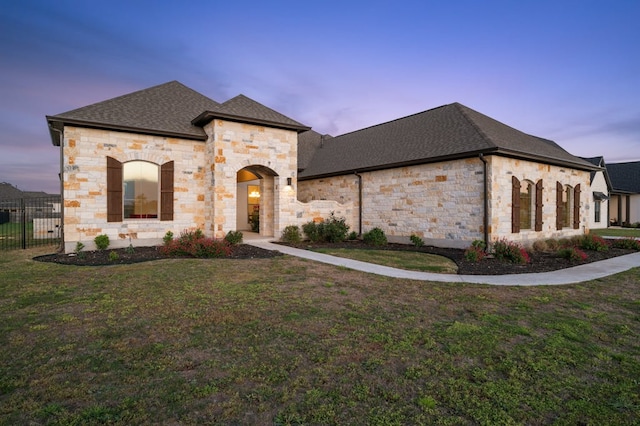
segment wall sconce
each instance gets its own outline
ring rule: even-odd
[[[292,184],[292,179],[293,178],[289,177],[287,179],[287,186],[291,186]]]

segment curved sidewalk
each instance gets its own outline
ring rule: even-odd
[[[430,273],[404,270],[360,261],[343,258],[291,247],[273,243],[265,239],[249,239],[244,243],[268,250],[277,251],[289,255],[356,270],[390,277],[426,281],[474,283],[479,284],[528,286],[541,285],[562,285],[583,282],[608,276],[640,266],[640,252],[550,272],[523,274],[495,275],[462,275]]]

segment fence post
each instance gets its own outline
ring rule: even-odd
[[[27,248],[26,241],[26,214],[25,199],[21,197],[20,201],[21,215],[21,221],[22,243],[22,249],[26,249]]]

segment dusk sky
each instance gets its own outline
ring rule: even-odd
[[[603,155],[607,163],[640,160],[640,0],[548,0],[368,1],[188,1],[64,1],[3,0],[0,10],[0,182],[8,182],[23,190],[59,193],[59,149],[52,145],[44,115],[54,115],[145,88],[176,80],[221,103],[241,93],[322,133],[337,135],[457,101],[523,132],[553,140],[573,154],[584,157]]]

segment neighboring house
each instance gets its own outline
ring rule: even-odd
[[[640,223],[640,160],[635,162],[615,163],[606,165],[607,171],[610,177],[612,186],[610,205],[610,211],[611,223],[617,225],[627,225]]]
[[[361,233],[380,226],[392,240],[407,240],[412,233],[423,237],[427,243],[448,246],[467,246],[475,239],[494,241],[501,238],[529,243],[537,239],[583,234],[589,227],[590,198],[580,194],[590,193],[590,172],[601,169],[566,152],[554,142],[525,134],[459,104],[448,105],[341,136],[320,135],[304,125],[241,95],[220,104],[175,81],[46,118],[54,145],[60,147],[62,162],[64,247],[71,252],[79,241],[91,248],[94,236],[107,233],[114,247],[159,244],[168,230],[177,235],[185,229],[201,228],[208,236],[222,237],[231,230],[248,230],[258,220],[260,235],[279,237],[286,226],[327,218],[332,211]]]
[[[593,229],[608,228],[610,219],[609,216],[609,200],[612,187],[611,181],[608,172],[606,168],[606,164],[603,157],[599,156],[600,157],[583,158],[587,161],[596,166],[601,167],[601,170],[593,171],[590,173],[591,191],[587,196],[591,197],[588,205],[592,207],[589,217],[589,229]]]

